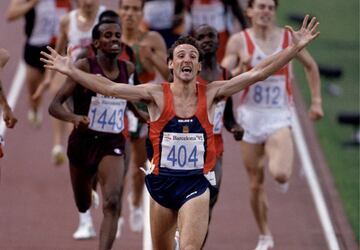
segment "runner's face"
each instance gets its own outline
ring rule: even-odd
[[[253,26],[256,26],[267,27],[274,24],[276,16],[276,9],[275,2],[272,0],[255,0],[252,8],[248,8],[247,13],[249,17],[251,20]]]
[[[140,0],[122,0],[121,5],[119,9],[119,13],[123,27],[125,28],[129,28],[133,27],[133,28],[137,29],[142,19],[143,14],[142,5],[142,1]]]
[[[189,82],[193,80],[201,69],[201,65],[199,61],[199,53],[197,49],[193,46],[188,44],[181,44],[174,49],[173,58],[169,63],[169,68],[173,70],[174,79],[175,77],[185,82]]]
[[[79,9],[80,9],[86,12],[87,13],[93,13],[97,12],[99,5],[99,0],[78,0],[78,5]]]
[[[205,26],[204,26],[197,29],[195,35],[196,40],[199,42],[199,45],[205,55],[208,54],[215,54],[218,47],[218,38],[216,30],[211,27]]]
[[[117,24],[102,24],[99,29],[101,34],[99,39],[97,43],[97,47],[105,54],[109,54],[108,55],[112,54],[116,55],[120,54],[121,50],[121,29],[119,25]]]

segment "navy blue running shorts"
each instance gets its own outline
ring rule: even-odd
[[[45,71],[44,64],[41,60],[40,62],[41,55],[40,54],[41,51],[48,51],[46,47],[47,46],[41,46],[39,47],[31,45],[27,43],[26,42],[23,54],[24,60],[26,63],[27,64],[37,69],[41,72],[43,72]]]
[[[210,190],[210,198],[218,193],[217,189],[211,185],[204,175],[177,176],[169,176],[149,174],[145,178],[145,183],[148,190],[152,198],[158,203],[162,206],[170,209],[179,210],[184,203],[191,199],[201,195],[205,192],[208,187]]]

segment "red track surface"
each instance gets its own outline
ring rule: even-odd
[[[50,157],[52,129],[47,111],[50,96],[46,96],[43,109],[44,115],[44,121],[41,129],[33,129],[26,120],[27,106],[26,86],[24,86],[18,100],[15,112],[19,119],[15,130],[7,130],[6,137],[5,157],[0,160],[1,175],[0,192],[0,249],[9,250],[18,249],[49,250],[62,249],[66,250],[79,249],[97,249],[97,239],[86,241],[76,241],[72,239],[72,234],[77,226],[78,220],[77,211],[73,200],[67,164],[60,168],[56,168],[51,164]],[[253,249],[256,245],[258,233],[250,208],[248,197],[248,181],[241,162],[239,146],[228,133],[225,133],[225,151],[223,164],[224,174],[222,187],[218,203],[214,210],[208,241],[205,249],[212,250],[243,250]],[[271,178],[267,178],[266,182],[270,209],[269,213],[270,223],[276,242],[276,249],[287,250],[323,250],[328,249],[307,183],[298,160],[296,160],[289,191],[284,194],[279,192]],[[1,77],[6,91],[8,91],[22,53],[23,37],[23,20],[9,24],[5,22],[4,14],[8,1],[0,1],[0,7],[1,11],[0,16],[2,24],[0,28],[2,36],[0,46],[8,49],[11,54],[11,59]],[[122,237],[117,239],[113,249],[142,249],[142,235],[130,232],[128,225],[128,207],[125,193],[123,205],[125,220]],[[351,238],[342,234],[350,232],[339,204],[332,209],[344,224],[336,227],[336,233],[341,241],[342,249],[355,249]],[[322,180],[331,182],[324,187],[329,189],[324,193],[331,193],[327,201],[334,206],[332,197],[337,197],[332,185],[327,169],[322,168]],[[101,208],[92,211],[98,233],[101,215]]]

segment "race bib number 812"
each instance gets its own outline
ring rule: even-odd
[[[266,108],[280,108],[284,106],[286,97],[285,88],[285,83],[284,85],[285,80],[283,76],[271,76],[263,82],[260,82],[252,86],[250,95],[252,99],[252,102],[258,106]]]

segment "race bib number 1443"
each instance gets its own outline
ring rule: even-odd
[[[93,96],[91,100],[88,116],[90,120],[89,128],[96,131],[111,133],[120,133],[124,128],[124,114],[126,106],[126,100],[114,98],[101,97]]]

